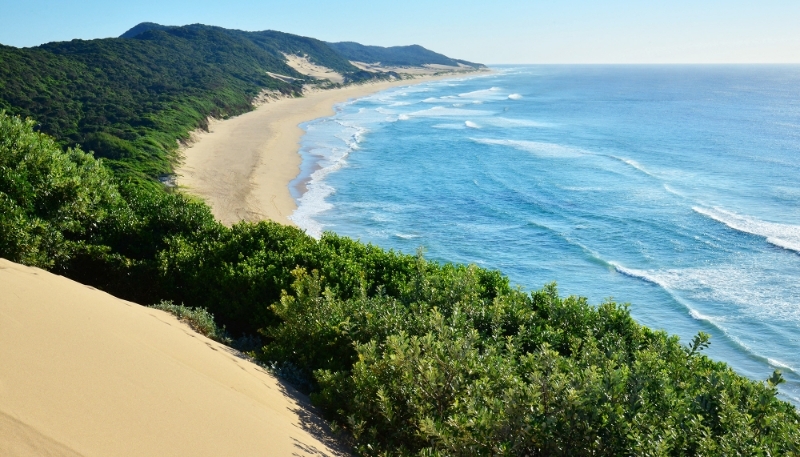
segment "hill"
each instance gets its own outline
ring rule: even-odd
[[[279,60],[285,61],[285,54],[307,56],[310,61],[318,65],[323,66],[344,74],[356,73],[360,70],[332,49],[325,43],[316,39],[275,31],[267,31],[249,32],[237,30],[233,30],[197,24],[182,27],[166,26],[148,22],[139,24],[122,34],[119,38],[140,38],[144,34],[151,31],[164,31],[168,33],[174,33],[184,29],[194,30],[203,29],[211,29],[226,33],[252,43],[262,50],[269,53]]]
[[[172,154],[180,141],[194,128],[203,127],[208,116],[225,117],[251,110],[251,101],[261,90],[268,89],[287,94],[298,94],[302,89],[302,83],[290,83],[270,77],[266,71],[288,75],[302,81],[305,77],[290,67],[280,58],[249,41],[215,28],[187,27],[168,30],[149,30],[131,39],[74,40],[67,42],[49,43],[36,48],[22,49],[0,46],[0,107],[13,114],[37,119],[40,130],[53,136],[65,147],[79,144],[103,158],[118,175],[140,180],[152,179],[171,171]]]
[[[120,34],[120,38],[132,38],[145,32],[152,30],[165,30],[170,28],[170,26],[166,26],[155,23],[147,22],[143,22],[133,27],[121,35]]]
[[[464,66],[476,68],[485,68],[485,65],[450,58],[442,54],[437,53],[418,45],[386,47],[374,46],[367,46],[353,42],[341,42],[337,43],[327,43],[331,48],[349,60],[371,64],[378,62],[384,66],[391,66],[410,67],[430,65],[439,65],[455,67]]]

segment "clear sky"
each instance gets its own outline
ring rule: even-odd
[[[800,0],[721,1],[717,0],[615,0],[599,1],[563,0],[369,0],[293,0],[130,0],[123,2],[112,0],[0,0],[0,43],[20,47],[76,38],[87,39],[117,36],[138,23],[146,21],[170,25],[199,23],[246,30],[276,30],[332,41],[352,41],[383,46],[419,44],[449,56],[484,63],[800,63]]]

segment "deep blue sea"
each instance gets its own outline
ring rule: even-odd
[[[411,254],[423,246],[429,259],[473,264],[502,271],[513,283],[531,291],[555,280],[562,294],[586,296],[595,305],[607,298],[630,303],[632,315],[643,324],[679,335],[686,343],[700,330],[713,335],[708,354],[733,366],[740,373],[757,380],[767,379],[776,367],[785,374],[782,396],[800,406],[800,66],[503,66],[490,75],[440,81],[393,89],[337,106],[336,115],[304,124],[302,173],[291,185],[299,206],[292,219],[313,236],[327,230]]]

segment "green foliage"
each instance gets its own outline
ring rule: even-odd
[[[335,51],[325,43],[319,40],[275,31],[262,31],[258,32],[238,32],[266,50],[270,50],[277,55],[283,53],[307,56],[312,63],[329,68],[346,76],[359,72],[358,68],[351,64],[348,59]],[[370,75],[366,79],[374,78],[374,75]]]
[[[177,305],[170,301],[162,301],[149,307],[167,312],[173,315],[180,320],[187,323],[194,330],[199,333],[216,341],[225,343],[229,343],[230,339],[223,328],[218,327],[214,319],[213,314],[202,308],[192,308],[182,305]]]
[[[206,117],[227,117],[251,110],[250,100],[262,89],[273,89],[287,94],[298,93],[302,87],[268,77],[267,71],[304,78],[285,63],[283,57],[265,50],[250,40],[223,29],[199,26],[191,26],[160,31],[152,30],[131,39],[74,40],[69,42],[49,43],[37,48],[22,49],[0,46],[0,106],[5,105],[11,114],[38,119],[42,131],[55,137],[62,146],[82,146],[107,160],[107,164],[120,176],[137,179],[154,178],[171,171],[171,161],[179,140],[186,139],[189,131],[206,125]]]
[[[103,231],[111,221],[124,216],[125,203],[118,192],[110,174],[102,164],[77,148],[64,151],[49,137],[33,131],[35,123],[6,115],[4,111],[0,111],[0,253],[10,260],[45,268],[51,268],[68,261],[78,253],[102,250]]]
[[[418,274],[400,297],[362,295],[345,300],[335,296],[317,273],[295,270],[294,294],[286,293],[273,308],[283,322],[266,332],[271,339],[261,357],[287,360],[313,374],[318,387],[312,398],[342,427],[351,432],[359,453],[372,455],[798,455],[800,438],[800,417],[792,406],[775,398],[779,374],[766,383],[752,382],[698,353],[708,344],[708,335],[700,334],[688,348],[680,345],[677,338],[636,325],[625,307],[608,301],[596,309],[577,297],[560,298],[553,284],[529,295],[517,290],[506,290],[490,299],[481,284],[477,268],[430,268],[420,257]]]
[[[710,338],[701,332],[685,347],[673,336],[638,325],[624,306],[609,301],[593,308],[581,297],[560,297],[554,284],[529,294],[512,288],[499,272],[468,266],[428,262],[421,256],[404,255],[327,233],[318,241],[293,228],[271,222],[241,223],[228,228],[215,221],[205,204],[134,181],[118,181],[99,161],[75,148],[63,151],[52,138],[34,131],[35,123],[0,113],[0,257],[52,270],[123,297],[172,312],[204,334],[245,351],[257,350],[261,363],[305,389],[334,423],[351,434],[355,449],[362,455],[639,455],[650,456],[719,455],[800,455],[800,416],[793,406],[775,398],[782,376],[776,371],[766,382],[753,382],[701,354]],[[241,334],[262,334],[232,341],[225,329]]]
[[[120,38],[132,38],[150,30],[165,30],[170,28],[170,26],[164,26],[159,24],[148,22],[143,22],[138,24],[121,35],[120,34]]]
[[[358,71],[357,67],[353,66],[349,61],[322,41],[316,39],[275,31],[248,32],[236,30],[229,30],[197,24],[184,27],[175,27],[165,26],[153,23],[145,22],[135,26],[120,36],[120,38],[134,38],[149,31],[158,30],[169,32],[178,29],[190,28],[197,29],[213,29],[234,35],[251,41],[259,47],[282,60],[282,54],[307,55],[311,62],[334,70],[340,73],[345,74]]]
[[[385,47],[375,46],[367,46],[352,42],[340,42],[338,43],[327,43],[331,48],[346,58],[353,61],[369,63],[379,62],[384,65],[391,66],[420,66],[432,64],[451,66],[459,66],[459,63],[476,68],[484,67],[483,65],[447,57],[418,45]]]

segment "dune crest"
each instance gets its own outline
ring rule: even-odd
[[[304,397],[253,363],[239,357],[232,349],[199,335],[167,313],[130,303],[60,276],[0,259],[0,454],[12,456],[223,456],[344,455],[335,445],[323,421],[317,418]]]

